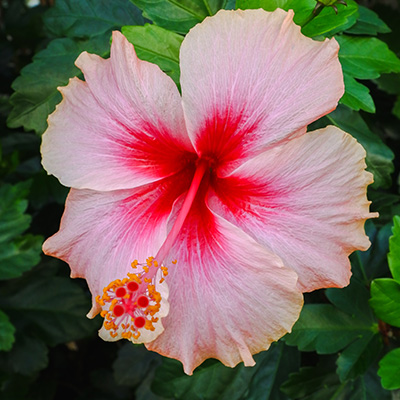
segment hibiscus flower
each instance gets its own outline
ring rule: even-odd
[[[291,329],[298,317],[303,303],[302,292],[328,287],[343,287],[349,283],[350,271],[348,255],[356,249],[368,249],[369,241],[364,232],[364,221],[371,216],[365,190],[373,176],[365,170],[365,151],[351,136],[333,126],[306,133],[307,125],[335,108],[345,89],[335,39],[318,42],[304,36],[293,22],[293,12],[253,10],[220,11],[192,29],[182,43],[180,54],[182,96],[172,80],[155,65],[138,59],[132,46],[120,32],[114,32],[109,60],[83,52],[75,63],[83,72],[85,81],[74,78],[61,91],[63,99],[49,119],[49,126],[43,137],[42,151],[44,168],[71,189],[59,231],[44,243],[45,253],[65,260],[71,266],[72,276],[86,279],[93,297],[92,317],[100,312],[105,319],[100,335],[108,341],[124,337],[160,353],[180,360],[189,375],[204,359],[214,357],[231,367],[243,360],[246,366],[255,364],[252,355],[263,350]]]

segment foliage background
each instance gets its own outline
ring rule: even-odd
[[[400,398],[400,247],[400,211],[399,179],[400,131],[400,62],[396,55],[400,55],[400,1],[347,1],[347,7],[337,3],[338,14],[329,6],[307,24],[316,0],[112,0],[70,0],[42,1],[0,0],[0,347],[0,398],[5,400],[120,399],[198,399],[261,400],[308,399],[390,400]],[[319,39],[335,35],[341,46],[339,55],[344,71],[346,92],[337,110],[313,124],[310,129],[333,123],[356,137],[366,148],[368,169],[374,174],[375,181],[368,191],[373,211],[379,211],[381,218],[367,223],[366,228],[373,244],[368,252],[352,254],[353,279],[347,288],[318,291],[306,295],[306,305],[292,333],[256,357],[257,365],[252,368],[227,368],[215,360],[208,360],[190,377],[184,375],[180,363],[125,342],[105,343],[97,337],[100,319],[89,320],[84,316],[90,307],[90,296],[84,280],[70,280],[68,265],[40,254],[43,239],[57,231],[67,191],[54,177],[47,176],[40,163],[40,136],[47,127],[46,118],[62,98],[55,88],[67,84],[69,78],[80,73],[73,63],[79,53],[85,50],[108,57],[111,30],[120,29],[135,46],[140,58],[157,63],[179,85],[179,47],[184,35],[194,25],[221,8],[257,8],[261,6],[269,11],[278,7],[295,9],[295,22],[303,26],[303,34]]]

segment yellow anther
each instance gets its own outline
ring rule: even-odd
[[[162,278],[161,279],[159,282],[160,284],[164,282],[165,280],[166,279]]]
[[[118,335],[117,332],[110,332],[110,334],[113,338],[117,336]]]
[[[158,268],[156,267],[158,267],[158,263],[155,259],[153,262],[154,267]]]
[[[145,266],[143,266],[143,271],[144,269],[145,273],[148,273],[149,271],[149,267]]]
[[[154,300],[156,303],[160,303],[161,301],[161,297],[160,293],[155,291],[153,294],[153,296],[152,296]]]
[[[148,285],[148,291],[151,296],[152,292],[153,294],[155,290],[155,286],[153,285]]]
[[[106,310],[102,310],[100,313],[101,317],[105,318],[108,313],[108,311]]]
[[[140,336],[140,330],[139,332],[138,330],[136,335],[133,334],[132,336],[134,339],[138,339]]]
[[[176,264],[177,262],[177,260],[173,260],[172,263],[172,264]]]
[[[149,330],[154,331],[155,329],[151,321],[150,320],[146,320],[144,327],[145,329]]]
[[[146,283],[150,283],[153,281],[149,278],[144,278],[144,280]]]

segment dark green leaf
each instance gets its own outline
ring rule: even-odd
[[[0,351],[7,351],[11,350],[12,347],[15,340],[14,333],[15,335],[15,329],[14,327],[9,320],[8,316],[0,310]]]
[[[400,283],[400,216],[394,216],[393,221],[394,222],[393,229],[393,236],[389,239],[389,243],[388,264],[393,277],[396,281]]]
[[[393,326],[400,327],[400,284],[394,280],[389,278],[383,278],[379,279],[375,279],[371,285],[371,297],[370,304],[377,316],[382,320]]]
[[[50,345],[52,345],[85,337],[91,334],[98,326],[97,321],[88,320],[85,316],[90,307],[90,302],[78,285],[69,278],[37,276],[34,280],[24,284],[15,283],[15,285],[3,289],[7,293],[0,293],[0,305],[12,319],[31,327],[31,331],[37,334]]]
[[[386,389],[392,390],[400,388],[400,348],[396,348],[398,349],[393,350],[387,354],[380,360],[378,374],[381,378],[382,386]]]
[[[341,289],[332,288],[326,290],[326,296],[338,309],[346,313],[370,326],[372,329],[357,337],[356,340],[340,353],[337,362],[338,367],[337,371],[341,381],[345,381],[349,379],[354,379],[358,376],[364,374],[378,355],[381,349],[381,340],[376,320],[368,302],[369,298],[369,291],[366,286],[353,276],[350,285]]]
[[[21,234],[29,227],[31,219],[29,215],[23,213],[27,210],[28,203],[26,199],[29,189],[29,182],[24,182],[16,185],[4,184],[0,187],[0,243],[6,242]]]
[[[25,334],[17,338],[17,340],[12,350],[4,356],[0,357],[2,366],[16,373],[24,375],[31,375],[45,368],[48,363],[48,347],[39,339],[30,337]]]
[[[131,342],[126,343],[119,349],[117,358],[113,364],[113,369],[115,381],[120,385],[137,387],[145,378],[151,368],[160,363],[162,358],[156,353],[150,352],[141,345],[133,345]]]
[[[179,86],[180,69],[179,64],[179,52],[180,46],[183,40],[183,36],[177,34],[155,25],[146,24],[145,26],[126,26],[122,28],[122,32],[129,42],[133,44],[139,58],[156,64],[173,79],[175,83]]]
[[[368,169],[374,176],[374,182],[371,186],[375,188],[380,187],[387,187],[391,185],[391,173],[393,172],[394,168],[392,161],[395,156],[388,146],[386,146],[378,136],[372,132],[362,118],[360,114],[352,111],[346,107],[338,107],[334,112],[330,113],[327,117],[332,123],[353,136],[363,145],[367,153],[366,161]]]
[[[109,35],[107,34],[89,40],[81,41],[77,41],[67,38],[53,40],[48,47],[35,55],[34,61],[23,69],[20,76],[15,80],[12,86],[15,92],[9,100],[13,107],[7,122],[9,127],[14,128],[22,126],[27,130],[33,130],[39,134],[43,133],[47,127],[47,117],[55,108],[56,104],[61,101],[61,95],[56,88],[59,86],[65,86],[70,78],[79,74],[79,69],[75,67],[74,62],[80,53],[85,50],[89,52],[106,56],[109,51]]]
[[[375,80],[375,82],[378,86],[378,88],[390,94],[399,95],[400,95],[400,74],[382,74],[379,78]]]
[[[391,31],[389,27],[379,17],[374,11],[363,6],[359,5],[359,17],[356,24],[346,31],[346,33],[361,35],[376,35],[379,33],[387,33]]]
[[[371,241],[372,245],[368,250],[363,252],[357,251],[350,256],[353,268],[354,274],[367,285],[369,285],[371,280],[375,278],[384,276],[390,273],[387,263],[388,241],[391,234],[392,223],[388,224],[377,230],[373,222],[370,220],[365,223],[366,232]]]
[[[397,99],[392,110],[393,115],[394,115],[398,118],[400,119],[400,94],[397,98]]]
[[[104,34],[110,34],[111,31],[117,29],[125,25],[143,25],[144,21],[140,11],[128,0],[57,0],[54,7],[51,7],[45,14],[43,19],[46,27],[50,33],[58,37],[83,38],[92,38]]]
[[[370,296],[369,291],[365,285],[360,282],[357,278],[353,276],[349,286],[342,288],[330,288],[325,291],[326,296],[332,304],[336,306],[340,310],[354,317],[364,321],[369,324],[376,323],[374,315],[368,303]],[[351,308],[349,308],[349,304],[351,304]]]
[[[277,344],[272,345],[270,349],[255,356],[256,365],[250,369],[240,364],[234,368],[229,368],[214,360],[208,360],[195,370],[193,376],[184,375],[181,364],[173,360],[164,359],[163,364],[156,372],[153,388],[155,393],[166,397],[171,397],[177,400],[217,400],[265,400],[280,399],[278,388],[289,372],[296,368],[298,364],[297,355],[285,347],[281,342]],[[293,362],[289,365],[289,360]]]
[[[375,105],[368,88],[357,81],[351,76],[347,74],[344,74],[345,92],[341,99],[340,98],[340,103],[344,104],[354,110],[358,111],[361,109],[371,113],[375,113]]]
[[[380,225],[384,225],[392,222],[393,215],[400,214],[400,195],[391,193],[384,192],[379,190],[375,190],[371,188],[368,191],[368,200],[372,201],[371,210],[379,212],[379,220],[377,221]]]
[[[316,351],[320,354],[330,354],[341,350],[357,339],[361,339],[368,336],[373,332],[377,332],[377,327],[371,324],[371,322],[357,316],[351,316],[337,309],[333,306],[329,304],[308,304],[304,306],[299,319],[294,326],[292,332],[285,337],[287,344],[296,346],[302,351]]]
[[[289,374],[298,370],[300,363],[300,353],[295,349],[288,346],[284,346],[282,341],[274,346],[267,352],[268,356],[261,360],[256,362],[261,364],[257,366],[257,370],[249,385],[249,389],[244,398],[244,400],[271,400],[286,399],[287,397],[281,392],[280,387],[284,381],[288,378]]]
[[[365,386],[363,380],[360,378],[355,381],[350,381],[343,383],[340,382],[338,376],[325,365],[322,364],[317,367],[304,367],[297,373],[291,374],[289,380],[282,385],[281,390],[288,395],[291,399],[314,400],[365,400]]]
[[[39,236],[28,235],[20,236],[30,225],[31,217],[25,213],[27,206],[28,182],[23,182],[13,186],[8,184],[3,184],[0,188],[0,279],[9,279],[17,277],[37,264],[40,260],[42,238]]]
[[[40,260],[41,249],[43,240],[42,236],[36,236],[28,234],[14,239],[12,242],[0,243],[0,279],[9,279],[17,277],[37,264]]]
[[[342,382],[355,378],[365,373],[378,356],[382,348],[382,344],[381,335],[378,333],[374,333],[370,332],[361,339],[354,342],[341,352],[337,360],[337,366],[338,364],[337,372],[339,377]]]
[[[154,22],[155,24],[167,29],[178,33],[185,34],[195,25],[203,20],[207,16],[215,14],[219,9],[230,8],[230,2],[227,0],[204,0],[200,1],[194,0],[131,0],[136,6],[143,10],[143,15]]]

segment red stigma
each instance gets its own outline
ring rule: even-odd
[[[137,282],[131,281],[132,282],[128,282],[127,287],[128,290],[132,292],[137,291],[139,288],[139,284]]]
[[[138,306],[144,308],[148,306],[149,304],[149,299],[145,296],[140,296],[137,300],[137,302]]]
[[[121,298],[125,296],[126,294],[126,289],[123,287],[118,287],[115,291],[116,296]]]
[[[125,312],[125,310],[123,306],[117,304],[113,309],[113,315],[114,313],[115,317],[119,317],[123,315]]]
[[[136,318],[135,317],[134,323],[135,327],[139,328],[143,328],[145,324],[145,318],[140,316]]]

